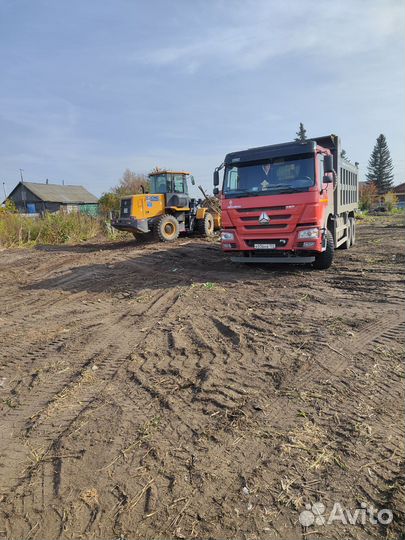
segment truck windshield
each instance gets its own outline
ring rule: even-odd
[[[314,155],[295,156],[282,158],[276,158],[253,163],[243,163],[230,165],[226,167],[223,191],[225,196],[230,197],[236,197],[266,195],[307,191],[312,186],[315,184],[315,160]]]

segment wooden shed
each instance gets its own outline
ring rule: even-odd
[[[98,212],[98,199],[82,186],[76,185],[64,185],[45,183],[24,182],[19,182],[7,198],[14,202],[17,208],[18,212],[26,214],[37,214],[42,215],[46,212],[53,212],[64,211],[68,213],[74,211],[78,211],[96,216]]]

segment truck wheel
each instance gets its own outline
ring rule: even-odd
[[[179,234],[179,222],[174,216],[166,214],[158,218],[154,226],[153,232],[156,239],[162,242],[170,242],[174,241],[178,238]]]
[[[197,221],[197,232],[203,236],[208,237],[212,237],[214,233],[214,219],[212,215],[208,212],[207,211],[204,218]]]
[[[352,247],[355,243],[356,239],[356,222],[354,217],[352,217],[350,218],[351,226],[351,243]]]
[[[327,242],[325,251],[317,255],[313,264],[313,268],[320,270],[328,269],[332,264],[334,256],[334,242],[332,234],[328,229],[326,235]]]

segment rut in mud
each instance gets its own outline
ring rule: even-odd
[[[233,265],[224,258],[215,241],[181,239],[173,245],[126,243],[2,251],[1,257],[1,345],[0,534],[2,538],[296,538],[317,530],[311,538],[399,538],[405,507],[403,473],[404,375],[401,340],[404,334],[403,226],[380,218],[374,225],[359,225],[357,245],[349,251],[338,251],[333,269],[318,273],[304,268],[246,268]],[[337,523],[303,530],[298,519],[306,504],[321,500],[329,509],[335,501],[353,510],[363,502],[369,506],[393,509],[394,521],[389,525]]]

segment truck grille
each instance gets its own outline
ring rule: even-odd
[[[269,206],[263,207],[241,208],[234,209],[229,211],[232,219],[236,227],[243,233],[250,236],[255,231],[260,232],[265,235],[267,231],[271,233],[279,231],[281,236],[282,231],[291,232],[295,227],[296,215],[300,210],[298,205],[291,206]],[[263,212],[269,217],[269,223],[260,223],[259,218]],[[294,207],[294,210],[289,209]]]
[[[289,214],[281,214],[279,215],[271,215],[269,216],[271,220],[275,220],[273,219],[280,220],[287,220],[291,218],[291,215]],[[256,216],[241,217],[240,220],[244,222],[251,221],[257,221],[260,214]]]
[[[273,223],[267,224],[262,224],[258,223],[254,225],[246,225],[243,227],[247,230],[253,230],[272,229],[279,229],[286,228],[288,224],[271,224]]]
[[[272,207],[252,208],[245,208],[237,209],[238,214],[239,213],[246,213],[257,212],[259,213],[264,212],[268,212],[284,210],[287,208],[284,206],[274,206]]]

